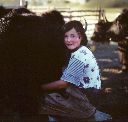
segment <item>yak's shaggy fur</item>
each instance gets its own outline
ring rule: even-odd
[[[12,10],[7,14],[2,17],[0,23],[0,85],[0,112],[3,113],[3,110],[8,109],[15,112],[24,113],[38,113],[39,109],[39,100],[41,93],[40,85],[44,83],[50,82],[54,80],[58,80],[61,74],[62,67],[64,59],[64,53],[63,34],[60,28],[63,26],[64,22],[63,16],[59,12],[55,10],[42,14],[42,16],[38,16],[28,10],[22,13],[21,9]]]

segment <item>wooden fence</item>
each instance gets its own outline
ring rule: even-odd
[[[86,33],[89,40],[90,40],[90,38],[92,35],[94,29],[95,23],[97,23],[100,18],[101,20],[102,15],[104,12],[104,10],[96,9],[98,10],[92,10],[94,9],[90,10],[73,10],[69,8],[51,8],[35,7],[28,7],[28,9],[30,9],[32,11],[37,13],[37,15],[39,15],[44,12],[47,11],[55,9],[56,10],[60,11],[62,15],[63,15],[66,22],[72,20],[77,20],[81,21],[84,27],[85,27],[85,19],[87,23],[87,29]]]

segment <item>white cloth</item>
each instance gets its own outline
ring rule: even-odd
[[[69,63],[67,67],[64,71],[62,77],[60,79],[65,81],[68,82],[69,82],[77,86],[84,88],[90,88],[95,87],[93,88],[100,89],[101,87],[101,82],[99,68],[97,64],[96,60],[93,54],[87,47],[83,46],[81,46],[78,50],[72,53],[70,58]]]

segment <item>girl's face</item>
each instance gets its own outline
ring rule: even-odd
[[[66,32],[64,36],[64,42],[66,46],[69,50],[72,50],[80,46],[81,42],[81,38],[82,39],[79,33],[73,28],[72,29]]]

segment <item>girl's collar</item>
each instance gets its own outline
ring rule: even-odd
[[[72,50],[70,50],[70,53],[74,53],[76,51],[83,46],[81,44],[80,46]]]

